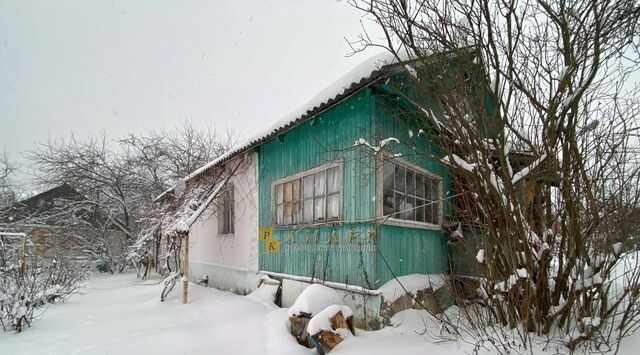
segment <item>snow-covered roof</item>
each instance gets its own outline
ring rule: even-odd
[[[371,57],[364,61],[349,72],[323,90],[306,103],[282,118],[267,128],[257,132],[244,141],[238,144],[222,155],[192,172],[183,179],[186,182],[225,162],[248,149],[255,147],[279,134],[289,130],[303,122],[313,117],[360,90],[385,75],[385,68],[398,63],[397,58],[390,53],[386,52]],[[154,201],[157,201],[172,191],[173,187],[160,194]]]
[[[186,201],[181,212],[179,213],[177,217],[170,226],[169,230],[173,232],[188,232],[192,225],[197,220],[213,201],[214,199],[218,197],[218,193],[225,184],[225,182],[219,182],[212,192],[208,196],[208,197],[203,203],[196,200],[190,200]],[[197,206],[197,209],[193,210],[191,206]]]

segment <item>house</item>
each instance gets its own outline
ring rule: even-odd
[[[176,186],[158,196],[155,200],[168,207],[164,221],[163,250],[171,249],[172,236],[181,233],[189,234],[189,248],[188,273],[191,281],[198,282],[207,278],[209,286],[242,294],[248,294],[258,286],[260,279],[258,272],[258,223],[257,154],[251,151],[235,154],[222,164],[222,156],[188,175]],[[162,268],[170,272],[175,263],[167,257]]]
[[[221,233],[221,219],[226,221],[227,211],[211,219],[197,219],[186,227],[193,241],[190,245],[189,278],[196,282],[208,274],[209,282],[227,289],[251,290],[247,282],[252,280],[257,287],[255,274],[266,274],[282,282],[282,306],[290,306],[303,289],[312,283],[322,283],[338,290],[346,304],[354,309],[357,325],[367,328],[379,328],[384,297],[381,287],[399,276],[416,274],[435,275],[448,273],[450,269],[450,248],[447,242],[452,192],[452,178],[441,161],[440,149],[424,132],[427,126],[415,117],[425,115],[415,107],[408,76],[421,69],[419,63],[393,63],[387,55],[372,57],[319,94],[309,103],[187,177],[187,185],[198,176],[231,169],[241,160],[250,156],[250,167],[239,182],[235,177],[227,188],[218,180],[207,185],[214,191],[232,191],[236,210],[229,213],[236,222],[230,233]],[[427,104],[436,116],[443,112],[434,93]],[[218,194],[214,199],[225,201],[225,194]]]
[[[55,257],[63,257],[75,260],[86,260],[88,256],[83,249],[81,243],[78,238],[82,231],[84,223],[95,218],[93,210],[86,202],[86,198],[75,189],[66,183],[55,187],[18,202],[14,204],[0,224],[0,228],[5,232],[23,234],[28,238],[29,244],[32,248],[29,253],[31,258],[34,262],[38,259],[51,259]],[[71,204],[74,208],[68,208]]]

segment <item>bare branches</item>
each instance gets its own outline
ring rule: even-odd
[[[40,186],[49,188],[65,183],[79,191],[83,198],[76,201],[68,201],[58,208],[49,208],[46,213],[39,213],[23,217],[32,223],[57,221],[53,225],[72,223],[83,230],[82,240],[93,257],[102,260],[110,272],[124,269],[126,252],[144,227],[143,219],[149,215],[153,198],[177,180],[226,151],[236,140],[228,131],[225,137],[218,137],[211,127],[201,130],[196,128],[188,121],[172,130],[152,131],[145,135],[132,134],[117,140],[112,140],[103,135],[79,139],[75,137],[53,141],[39,146],[27,154],[37,172],[37,181]],[[83,213],[84,218],[76,218]],[[117,232],[120,238],[113,236]]]
[[[624,259],[620,247],[630,252],[637,247],[637,238],[631,231],[638,226],[631,216],[638,216],[639,140],[634,134],[638,128],[640,91],[628,82],[640,63],[638,52],[640,6],[635,0],[566,2],[524,1],[354,0],[350,2],[381,28],[386,37],[378,44],[365,34],[351,47],[361,51],[370,46],[383,46],[399,57],[413,59],[419,74],[405,76],[414,83],[409,101],[422,112],[424,129],[443,151],[459,192],[465,196],[454,208],[452,223],[466,225],[469,233],[482,235],[478,242],[484,254],[482,266],[472,259],[480,271],[480,298],[486,308],[465,308],[470,332],[481,338],[497,331],[493,324],[506,325],[516,330],[524,345],[531,345],[531,332],[552,337],[561,333],[570,349],[583,343],[612,345],[637,318],[638,271],[619,269]],[[617,273],[624,273],[622,284],[618,283]]]
[[[13,181],[12,181],[11,177],[15,171],[15,166],[10,163],[6,153],[3,153],[0,157],[0,220],[3,216],[2,213],[14,203],[16,198],[16,188]]]

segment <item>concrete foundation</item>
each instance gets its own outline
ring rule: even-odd
[[[248,294],[252,292],[258,287],[260,280],[260,274],[254,271],[238,269],[213,264],[197,262],[189,262],[189,281],[196,283],[207,275],[209,279],[208,286],[242,295]]]
[[[381,299],[381,295],[368,294],[350,290],[346,290],[333,287],[342,300],[343,304],[348,306],[354,311],[354,325],[359,328],[369,330],[375,330],[379,329],[383,326],[380,314]],[[291,307],[297,298],[305,288],[312,283],[287,279],[282,279],[282,307]]]

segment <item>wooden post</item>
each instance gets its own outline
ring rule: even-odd
[[[19,273],[21,277],[24,275],[25,266],[26,262],[26,238],[27,238],[26,234],[23,234],[22,247],[22,248],[19,261]]]
[[[186,304],[188,300],[188,275],[189,253],[189,236],[188,232],[183,235],[184,237],[184,251],[183,272],[183,276],[182,280],[183,284],[183,304]]]

